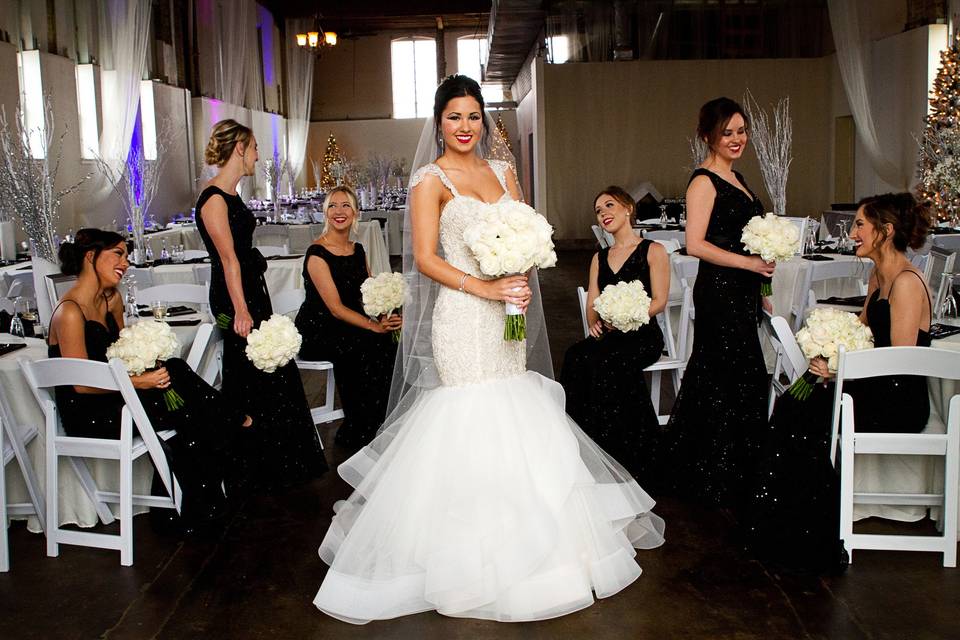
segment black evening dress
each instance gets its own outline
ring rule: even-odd
[[[792,572],[811,573],[829,573],[842,568],[847,560],[839,536],[839,471],[829,460],[834,384],[817,384],[806,401],[799,401],[786,393],[778,399],[765,436],[756,481],[743,522],[752,552],[760,559]],[[926,378],[919,376],[886,376],[844,383],[844,390],[853,397],[857,431],[918,433],[923,430],[929,417],[929,403]],[[876,347],[891,346],[890,301],[879,298],[879,288],[871,296],[866,309],[867,322],[873,332]],[[930,334],[920,329],[916,346],[931,346]]]
[[[560,378],[565,391],[567,413],[599,446],[627,468],[643,486],[657,485],[655,474],[651,466],[657,460],[656,445],[660,426],[644,377],[644,369],[660,358],[664,344],[663,335],[655,317],[650,322],[633,332],[609,331],[599,340],[589,337],[571,346],[566,352]],[[622,265],[619,271],[613,272],[608,261],[608,248],[598,252],[598,285],[601,292],[606,285],[641,280],[648,293],[652,292],[647,256],[653,241],[644,239]]]
[[[225,513],[225,498],[221,486],[228,473],[229,459],[245,435],[245,428],[241,426],[247,417],[223,399],[220,393],[205,382],[182,359],[174,358],[164,362],[171,379],[170,388],[176,390],[184,400],[184,406],[174,411],[167,411],[163,397],[165,390],[154,389],[136,390],[142,404],[156,432],[175,428],[177,435],[162,444],[171,468],[180,484],[182,492],[181,517],[183,524],[189,528],[217,518]],[[119,438],[120,415],[124,403],[119,393],[95,394],[78,393],[72,386],[62,386],[55,389],[56,400],[65,433],[73,437]],[[107,362],[107,349],[119,336],[119,328],[113,315],[108,313],[104,322],[85,319],[84,336],[88,360]],[[60,345],[48,345],[48,357],[61,357]]]
[[[701,259],[693,291],[695,310],[694,340],[690,359],[665,434],[665,479],[679,495],[736,510],[745,501],[751,465],[755,459],[758,438],[767,424],[768,377],[758,333],[761,276],[755,272],[722,266]],[[752,217],[763,213],[762,205],[753,192],[749,195],[713,172],[700,168],[693,173],[691,181],[699,175],[708,176],[717,192],[704,239],[725,251],[746,255],[741,238],[743,228]],[[742,176],[736,172],[738,181],[749,190]]]
[[[249,440],[235,474],[238,484],[253,489],[293,484],[321,476],[327,469],[327,464],[314,426],[298,369],[293,361],[269,374],[257,369],[245,355],[246,339],[235,334],[231,329],[225,330],[222,370],[222,391],[227,400],[253,418],[256,433]],[[234,318],[234,308],[227,289],[222,261],[202,219],[201,208],[211,196],[217,195],[225,199],[235,254],[240,264],[244,298],[255,327],[272,316],[272,308],[264,277],[267,262],[252,244],[256,220],[239,195],[229,194],[214,186],[208,186],[199,196],[196,206],[198,229],[211,259],[210,305],[213,314]]]
[[[304,302],[296,318],[296,326],[304,338],[299,357],[310,360],[326,360],[333,363],[336,384],[345,417],[337,432],[336,443],[348,448],[359,448],[372,440],[385,417],[393,368],[397,350],[390,334],[378,334],[355,326],[334,317],[323,301],[309,274],[307,264],[312,258],[321,259],[327,263],[342,303],[348,308],[365,316],[362,303],[361,286],[368,276],[366,257],[362,245],[355,242],[353,254],[341,256],[334,254],[320,244],[311,244],[304,259],[303,275],[306,294]]]

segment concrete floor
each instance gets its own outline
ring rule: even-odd
[[[433,612],[356,627],[325,617],[310,604],[326,570],[315,551],[330,521],[333,503],[349,494],[347,485],[333,474],[280,495],[253,497],[242,505],[223,534],[212,539],[179,540],[156,535],[145,517],[135,519],[135,567],[120,567],[118,553],[62,545],[60,558],[45,557],[43,536],[29,534],[20,522],[11,528],[11,572],[0,575],[0,638],[210,638],[415,638],[524,640],[562,638],[733,638],[739,640],[777,638],[960,638],[960,572],[942,568],[940,556],[928,553],[859,552],[845,575],[821,579],[780,576],[737,552],[731,524],[724,513],[664,500],[655,509],[667,522],[667,542],[662,548],[638,553],[645,574],[626,590],[578,613],[546,622],[510,624],[446,618]],[[581,336],[574,287],[585,279],[589,252],[562,252],[559,267],[541,276],[555,363],[566,347]],[[331,444],[335,425],[323,428],[330,463],[339,463],[346,454]],[[866,526],[881,530],[891,525],[877,521]],[[929,522],[907,527],[928,532]]]

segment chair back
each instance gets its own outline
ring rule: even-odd
[[[664,248],[668,255],[676,252],[680,249],[682,245],[678,240],[674,239],[658,239],[650,238],[655,242],[661,244]]]
[[[951,252],[955,252],[960,251],[960,234],[940,234],[933,237],[932,246]]]
[[[210,264],[196,264],[193,266],[194,278],[195,283],[202,286],[209,286],[211,279],[212,269]]]
[[[209,257],[209,253],[205,250],[193,249],[184,250],[183,255],[184,260],[192,260],[205,258]]]
[[[594,224],[591,227],[593,233],[601,249],[606,248],[610,245],[605,235],[603,230],[598,225]]]
[[[840,348],[835,388],[831,443],[831,460],[835,462],[840,426],[840,413],[843,397],[843,386],[846,380],[873,378],[881,376],[902,375],[912,375],[951,380],[960,380],[960,352],[950,350],[925,347],[910,347],[903,346],[876,348],[850,352]]]
[[[770,320],[772,334],[771,338],[775,341],[775,347],[777,347],[778,358],[782,372],[786,374],[791,383],[804,373],[808,364],[786,319],[780,316],[772,316]]]
[[[207,383],[213,386],[222,368],[222,361],[223,339],[220,330],[214,325],[210,323],[205,323],[200,325],[186,359],[187,364]]]
[[[677,230],[650,230],[642,232],[643,238],[659,241],[671,241],[676,242],[678,248],[684,246],[685,246],[685,232]]]
[[[160,440],[145,412],[121,360],[114,359],[107,363],[84,359],[66,358],[51,358],[32,361],[21,357],[18,361],[26,379],[45,416],[48,447],[55,439],[64,437],[53,389],[58,386],[86,386],[120,393],[125,403],[120,418],[120,441],[131,442],[133,435],[134,424],[170,496],[174,496],[174,488],[168,463],[160,444]]]
[[[136,283],[138,289],[145,288],[153,287],[153,279],[152,272],[149,268],[135,267],[132,266],[128,268],[126,275],[132,276]]]
[[[678,281],[683,288],[692,288],[699,269],[699,260],[691,257],[680,257],[671,261],[674,273]]]
[[[305,289],[287,289],[271,295],[271,304],[274,313],[285,315],[293,313],[299,310],[305,299]]]
[[[285,244],[283,245],[257,245],[257,248],[264,257],[281,256],[289,255],[289,246]]]
[[[578,303],[582,324],[583,332],[585,338],[590,336],[586,310],[587,298],[587,291],[581,286],[577,286]]]
[[[805,261],[797,277],[799,284],[795,289],[791,312],[793,316],[792,328],[795,332],[800,329],[805,319],[812,300],[815,305],[816,294],[811,295],[814,283],[833,279],[848,278],[857,279],[860,294],[866,294],[868,281],[873,268],[873,262],[865,263],[858,260],[836,260],[820,262]]]
[[[924,276],[932,290],[940,285],[942,273],[952,273],[955,264],[956,252],[936,246],[932,246],[930,250],[928,260],[924,272]]]
[[[169,303],[183,303],[199,305],[204,309],[209,303],[209,294],[206,286],[198,284],[175,283],[158,285],[137,290],[137,303],[149,305],[156,301],[161,301]]]

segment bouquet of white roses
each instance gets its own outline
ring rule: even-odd
[[[760,256],[766,262],[774,262],[788,259],[796,253],[799,247],[800,240],[798,228],[789,220],[769,212],[763,216],[755,216],[751,218],[743,230],[741,239],[747,251]],[[761,287],[761,295],[768,296],[772,294],[772,286],[770,280],[766,278]]]
[[[641,326],[648,324],[650,320],[649,311],[651,301],[640,279],[628,282],[619,282],[615,284],[607,285],[593,303],[593,307],[603,320],[621,331],[627,332],[636,330]]]
[[[395,311],[400,311],[408,295],[408,286],[402,273],[385,272],[366,279],[361,286],[362,302],[365,313],[372,318],[377,318],[383,315],[388,315]],[[392,335],[394,343],[399,342],[401,330],[393,330]]]
[[[524,273],[534,267],[547,268],[555,266],[557,259],[552,240],[553,229],[546,219],[529,206],[519,200],[482,207],[480,214],[465,228],[463,239],[479,264],[481,273],[493,277]],[[515,305],[507,303],[504,340],[524,340],[526,336],[525,317]]]
[[[809,359],[819,357],[826,358],[829,371],[836,371],[841,345],[849,352],[873,348],[873,335],[870,329],[860,321],[856,314],[831,308],[817,308],[812,311],[804,325],[796,335],[797,342],[805,356]],[[811,393],[816,376],[807,370],[789,389],[791,396],[804,401]]]
[[[167,323],[153,320],[142,320],[121,330],[119,339],[107,348],[106,354],[109,359],[120,358],[130,375],[139,375],[150,369],[156,368],[159,362],[178,356],[180,352],[180,345],[176,336]],[[177,410],[185,404],[182,398],[173,388],[168,388],[164,394],[164,401],[168,411]]]
[[[259,369],[267,373],[272,373],[296,357],[301,346],[302,338],[291,319],[279,314],[274,314],[267,320],[262,322],[258,328],[251,331],[247,338],[247,344],[245,351],[248,359]]]

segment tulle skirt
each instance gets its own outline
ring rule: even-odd
[[[440,387],[422,395],[411,408],[367,446],[339,467],[340,475],[356,489],[349,499],[336,504],[335,516],[318,552],[330,567],[313,604],[327,614],[355,625],[430,610],[446,615],[506,621],[528,621],[556,617],[591,605],[595,598],[613,595],[640,577],[635,548],[653,548],[663,544],[663,520],[651,512],[654,502],[620,465],[601,450],[564,414],[564,393],[559,384],[531,371],[519,376],[457,387]]]

